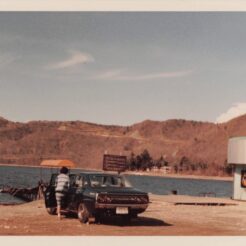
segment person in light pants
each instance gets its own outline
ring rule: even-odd
[[[61,219],[61,203],[65,196],[68,191],[70,183],[70,182],[68,174],[69,171],[67,167],[63,167],[60,169],[60,173],[57,177],[56,182],[56,186],[55,190],[56,194],[57,210],[57,214],[59,219]]]

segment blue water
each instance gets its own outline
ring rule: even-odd
[[[125,175],[126,177],[135,188],[151,193],[160,195],[164,195],[169,194],[175,189],[180,195],[185,195],[198,196],[203,193],[207,193],[212,192],[218,197],[232,197],[232,181],[203,180],[199,180],[178,178],[156,177],[151,176],[147,176]],[[20,188],[37,186],[38,182],[41,177],[44,182],[49,182],[50,177],[52,172],[57,172],[57,170],[47,168],[47,169],[42,168],[24,167],[18,167],[0,166],[0,187],[8,185],[12,187],[16,187]],[[11,203],[15,202],[18,203],[23,202],[7,194],[0,193],[0,203]],[[77,173],[81,171],[77,169],[71,171]]]
[[[214,193],[218,197],[232,197],[232,181],[203,180],[178,178],[157,177],[145,176],[127,176],[132,185],[140,189],[154,194],[165,195],[170,194],[173,189],[177,191],[179,195],[184,195],[199,196],[203,193]]]

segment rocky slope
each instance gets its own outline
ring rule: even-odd
[[[0,117],[0,163],[11,164],[39,165],[42,159],[58,159],[65,158],[74,161],[79,167],[88,168],[101,168],[102,164],[102,157],[105,152],[115,154],[123,154],[130,155],[131,151],[137,154],[147,148],[152,157],[158,158],[162,155],[171,163],[178,163],[183,156],[187,157],[192,161],[197,162],[201,161],[210,165],[224,165],[226,158],[228,137],[246,135],[246,115],[244,115],[223,124],[217,124],[202,122],[179,120],[169,120],[161,122],[147,120],[143,122],[126,127],[100,125],[78,121],[68,122],[35,121],[26,123],[12,122]]]

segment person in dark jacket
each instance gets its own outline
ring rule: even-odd
[[[60,173],[57,177],[56,182],[56,186],[55,190],[56,194],[57,210],[57,214],[59,219],[61,219],[61,203],[65,196],[69,188],[69,182],[70,182],[68,174],[69,171],[67,167],[63,167],[60,169]]]

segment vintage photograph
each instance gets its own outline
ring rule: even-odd
[[[246,12],[125,12],[0,12],[0,235],[5,236],[246,236],[246,85],[245,81],[246,71]]]

